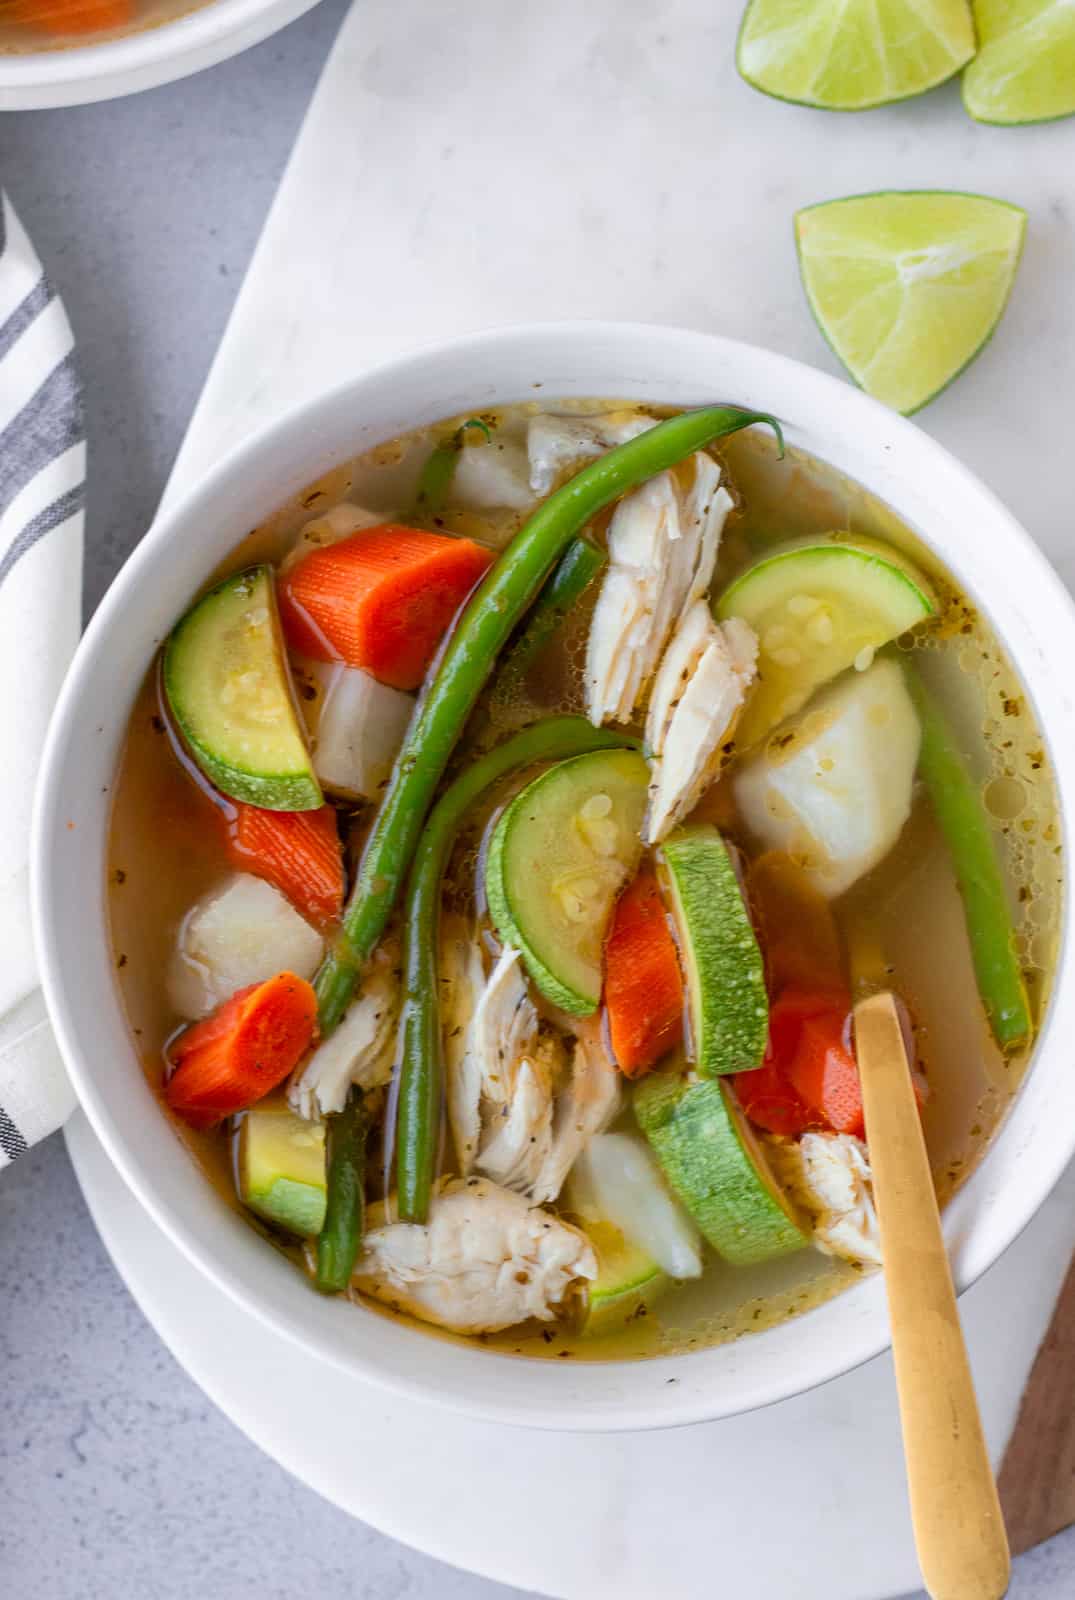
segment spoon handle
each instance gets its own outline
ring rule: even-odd
[[[1006,1593],[1010,1575],[1009,1549],[960,1324],[935,1193],[897,1012],[891,995],[884,992],[860,1001],[855,1009],[855,1036],[882,1249],[912,1520],[922,1574],[931,1600],[998,1600]]]

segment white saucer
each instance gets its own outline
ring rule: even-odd
[[[919,1579],[908,1524],[891,1364],[886,1356],[825,1387],[765,1411],[675,1431],[603,1435],[554,1434],[473,1422],[389,1395],[309,1359],[289,1342],[253,1321],[191,1266],[147,1217],[112,1167],[81,1113],[66,1128],[68,1148],[97,1227],[134,1298],[172,1352],[226,1415],[275,1460],[342,1509],[432,1556],[492,1578],[566,1600],[689,1600],[716,1587],[739,1600],[885,1600],[917,1587]],[[999,1455],[1012,1426],[1027,1371],[1048,1321],[1057,1286],[1057,1267],[1075,1247],[1075,1168],[1018,1242],[961,1303],[991,1445]]]

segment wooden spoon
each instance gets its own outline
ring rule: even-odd
[[[880,1233],[913,1528],[923,1578],[931,1600],[998,1600],[1008,1591],[1010,1555],[997,1490],[984,1439],[899,1018],[891,994],[881,992],[859,1002],[854,1009],[855,1037]]]

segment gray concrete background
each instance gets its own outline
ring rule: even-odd
[[[0,1575],[3,1594],[50,1600],[290,1600],[299,1594],[318,1600],[496,1600],[519,1592],[463,1574],[406,1549],[332,1508],[259,1453],[199,1392],[146,1324],[112,1267],[90,1221],[60,1139],[52,1138],[0,1178]],[[327,50],[345,9],[343,0],[328,1],[245,56],[181,83],[109,105],[0,117],[0,176],[66,302],[76,336],[86,392],[92,471],[84,590],[90,611],[152,517]],[[1023,1558],[1017,1565],[1013,1600],[1054,1600],[1075,1593],[1074,1532]]]

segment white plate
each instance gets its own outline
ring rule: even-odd
[[[689,1600],[717,1590],[738,1600],[885,1600],[917,1587],[918,1574],[909,1530],[890,1359],[886,1356],[814,1392],[758,1412],[714,1423],[660,1432],[569,1435],[474,1422],[388,1394],[309,1357],[237,1308],[173,1247],[127,1190],[80,1112],[67,1126],[67,1144],[90,1210],[115,1263],[139,1305],[179,1361],[231,1420],[280,1464],[341,1508],[399,1540],[459,1567],[564,1600]],[[1075,1245],[1075,1167],[1015,1245],[960,1302],[991,1446],[999,1456],[1012,1426],[1023,1384],[1051,1312],[1061,1266]]]

